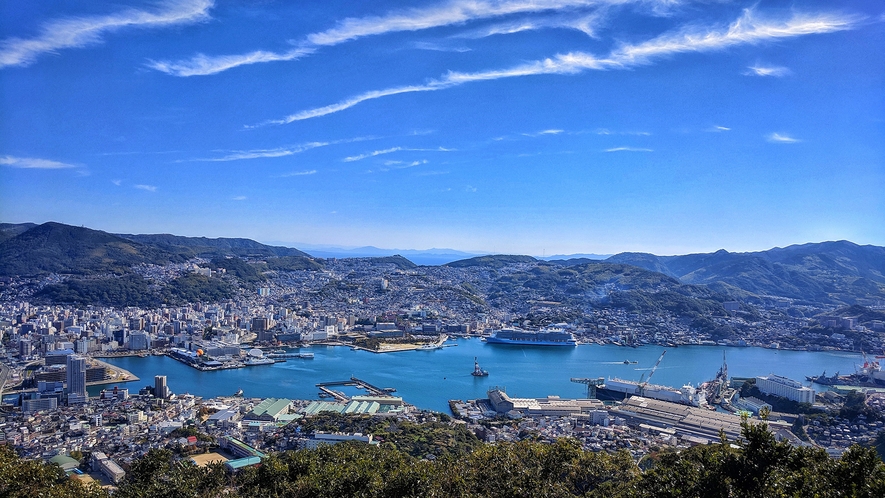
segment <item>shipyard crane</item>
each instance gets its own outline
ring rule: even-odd
[[[589,378],[570,378],[571,382],[583,384],[587,385],[587,399],[596,399],[596,391],[597,387],[604,385],[605,381],[603,377],[593,379]]]
[[[640,384],[638,385],[637,394],[640,396],[644,396],[644,392],[645,388],[649,383],[651,379],[662,360],[667,350],[664,350],[652,368],[644,382],[640,381]]]

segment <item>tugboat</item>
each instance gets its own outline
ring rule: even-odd
[[[476,356],[475,359],[475,364],[474,371],[470,374],[476,377],[484,377],[489,375],[489,372],[481,368],[478,363]]]

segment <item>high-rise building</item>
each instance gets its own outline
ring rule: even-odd
[[[151,343],[151,339],[149,334],[145,332],[141,331],[132,332],[129,336],[129,350],[146,350],[150,348]]]
[[[33,353],[33,342],[29,339],[21,339],[19,342],[19,350],[20,356],[25,357],[30,357]]]
[[[166,382],[167,380],[166,376],[162,375],[156,375],[155,378],[155,382],[154,393],[155,397],[160,398],[167,398],[169,395],[168,387]]]
[[[85,402],[88,398],[86,388],[86,375],[87,369],[86,362],[86,358],[78,355],[69,355],[67,358],[66,371],[66,375],[68,394],[68,404]]]

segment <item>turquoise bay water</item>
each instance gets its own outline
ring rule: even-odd
[[[242,388],[247,397],[284,397],[292,399],[317,399],[316,383],[348,379],[351,375],[380,387],[393,387],[405,401],[422,408],[448,412],[448,400],[482,398],[490,387],[501,386],[513,397],[539,397],[557,395],[566,398],[583,397],[586,392],[584,386],[570,382],[571,377],[615,377],[638,380],[643,373],[647,374],[665,348],[658,346],[629,348],[606,345],[584,345],[577,347],[528,347],[486,344],[476,339],[459,339],[446,343],[458,345],[437,350],[377,354],[340,347],[319,346],[303,349],[315,353],[313,360],[291,359],[284,363],[229,370],[201,372],[165,356],[112,358],[104,360],[128,370],[140,378],[139,382],[120,385],[133,391],[152,383],[155,375],[166,375],[169,388],[177,394],[188,393],[205,397],[230,395]],[[670,347],[653,378],[654,383],[679,387],[687,383],[697,384],[713,378],[721,365],[723,348],[726,352],[730,376],[747,377],[772,373],[803,381],[807,375],[842,373],[851,373],[862,360],[859,354],[836,352],[810,352],[775,350],[756,348],[728,348],[701,346]],[[491,375],[479,378],[471,376],[474,355]],[[89,392],[96,395],[101,387],[91,387]],[[623,360],[638,361],[634,364],[624,365]]]

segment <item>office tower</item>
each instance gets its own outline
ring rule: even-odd
[[[168,398],[169,394],[168,388],[166,382],[166,376],[162,375],[156,375],[155,378],[155,382],[154,393],[155,397],[160,398]]]
[[[88,399],[86,388],[86,374],[87,370],[86,359],[87,358],[75,355],[68,355],[66,367],[66,375],[68,394],[68,404],[85,403]]]

